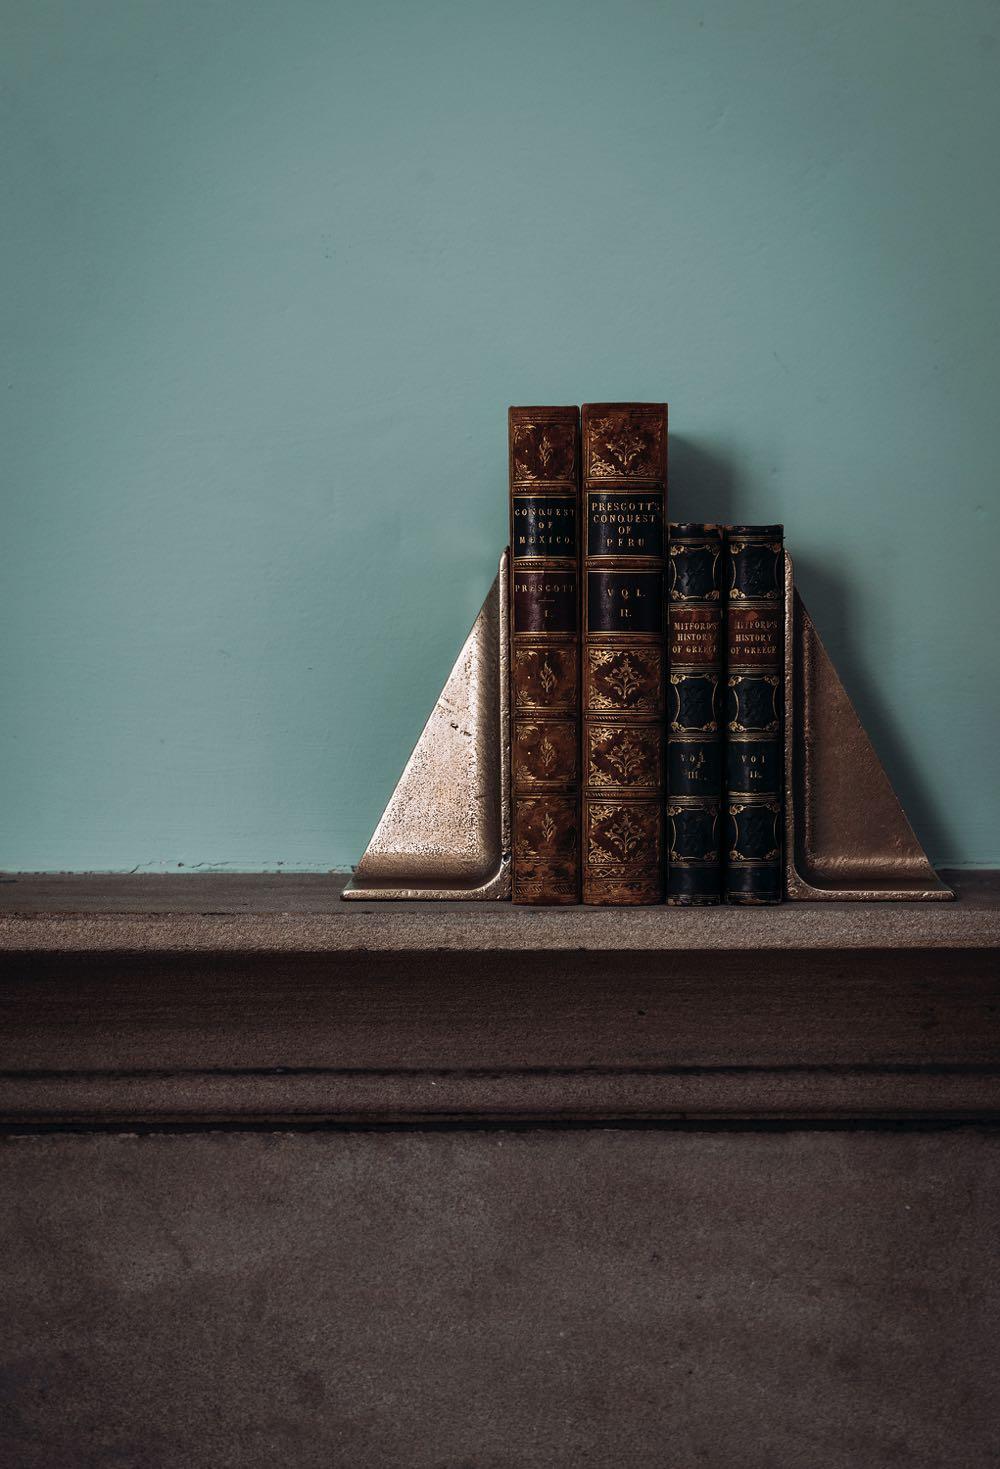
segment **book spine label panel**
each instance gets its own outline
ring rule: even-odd
[[[671,528],[668,579],[669,647],[670,676],[667,721],[667,903],[680,906],[719,903],[722,889],[720,816],[723,774],[723,741],[720,689],[723,667],[723,613],[722,602],[723,534],[719,526],[682,524]]]
[[[511,645],[512,901],[527,904],[565,904],[579,902],[580,791],[579,786],[579,410],[574,407],[510,408],[508,421],[511,529]]]
[[[665,646],[663,559],[667,466],[667,408],[665,404],[584,405],[583,428],[585,542],[583,562],[583,766],[582,885],[585,904],[651,904],[663,901],[664,754],[663,705]]]
[[[744,905],[775,904],[783,899],[783,636],[784,614],[783,527],[730,527],[727,536],[726,730],[727,742],[725,847],[726,851],[726,899],[731,903]]]

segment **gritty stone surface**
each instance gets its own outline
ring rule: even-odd
[[[1000,1138],[993,1132],[962,1129],[942,1132],[769,1132],[581,1131],[50,1136],[9,1139],[0,1149],[3,1411],[0,1463],[19,1469],[274,1469],[580,1469],[581,1465],[726,1469],[996,1469]]]
[[[726,949],[990,948],[1000,946],[1000,873],[947,874],[958,888],[958,901],[911,903],[789,903],[773,908],[527,908],[504,902],[343,902],[339,896],[347,879],[340,876],[17,877],[0,882],[0,949],[65,951],[254,952],[558,950],[623,951]]]

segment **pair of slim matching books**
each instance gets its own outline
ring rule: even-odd
[[[511,756],[513,807],[513,901],[528,904],[768,904],[782,901],[783,675],[784,572],[782,527],[667,523],[667,404],[598,404],[575,407],[514,407],[509,410],[511,542]]]

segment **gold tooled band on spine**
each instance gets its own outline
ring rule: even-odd
[[[582,611],[583,619],[582,862],[583,902],[596,905],[661,903],[664,895],[664,676],[665,654],[664,549],[667,479],[667,404],[593,404],[583,406],[583,538]]]
[[[728,903],[747,906],[775,904],[783,901],[784,651],[784,563],[782,525],[726,527],[726,737],[725,896]]]
[[[508,418],[511,548],[510,608],[511,665],[512,899],[521,904],[575,904],[580,894],[579,849],[580,813],[579,756],[579,519],[579,408],[573,407],[510,407]]]

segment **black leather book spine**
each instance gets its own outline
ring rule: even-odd
[[[583,594],[582,886],[584,903],[603,905],[662,904],[664,892],[664,769],[663,672],[665,653],[664,553],[668,412],[666,404],[590,404],[582,408],[584,521]]]
[[[720,811],[723,781],[723,743],[720,687],[723,670],[722,578],[724,542],[722,529],[717,525],[679,524],[671,526],[668,558],[669,680],[667,723],[667,904],[682,906],[720,903],[722,887],[720,837]]]
[[[511,533],[511,643],[512,900],[519,904],[571,904],[579,902],[580,876],[579,842],[580,820],[579,743],[580,739],[579,626],[579,409],[575,407],[512,407],[509,411],[509,461]]]
[[[775,904],[783,900],[783,635],[784,613],[783,526],[728,526],[726,538],[726,740],[725,896],[729,903],[739,905]]]

